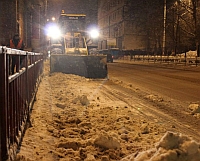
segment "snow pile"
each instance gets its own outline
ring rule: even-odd
[[[102,132],[102,134],[101,134],[95,139],[94,144],[97,146],[101,147],[105,149],[118,149],[120,148],[120,144],[116,138],[108,135],[106,132]]]
[[[196,142],[187,136],[181,134],[170,132],[166,132],[166,133],[157,144],[155,148],[142,152],[139,153],[135,153],[130,155],[125,158],[124,158],[120,161],[199,161],[200,159],[200,144]]]
[[[188,106],[190,107],[188,107],[192,115],[198,116],[200,116],[200,108],[199,104],[195,103],[193,103]],[[199,117],[199,118],[200,118],[200,117]]]
[[[163,98],[161,98],[161,97],[157,95],[150,94],[144,97],[154,102],[163,102]]]
[[[197,56],[197,51],[190,51],[192,50],[189,51],[186,53],[187,57],[193,57]]]
[[[79,102],[84,106],[88,106],[90,104],[88,99],[86,95],[81,95],[83,96],[79,96],[72,100],[74,101],[71,101],[75,104],[77,104]]]
[[[197,51],[193,51],[189,50],[191,51],[186,52],[186,56],[192,58],[196,57],[197,55]],[[185,56],[185,53],[180,53],[182,54],[176,54],[179,56]]]
[[[41,83],[37,93],[37,98],[32,111],[30,121],[32,126],[27,129],[19,152],[16,161],[94,161],[119,161],[123,158],[123,161],[174,161],[195,161],[199,156],[199,144],[184,136],[172,133],[164,134],[169,130],[179,131],[180,129],[173,127],[172,130],[170,122],[163,122],[162,118],[147,116],[151,113],[146,113],[143,109],[149,106],[136,97],[134,95],[121,99],[121,97],[125,97],[128,93],[124,93],[119,89],[113,87],[113,83],[106,80],[93,80],[74,75],[59,73],[48,73],[49,68],[45,65],[44,72],[45,77]],[[116,78],[116,84],[130,88],[135,91],[140,95],[147,96],[146,92],[142,93],[140,89],[131,84],[121,81]],[[150,94],[146,98],[156,102],[162,102],[162,98],[156,95]],[[120,98],[114,94],[120,94]],[[154,145],[159,142],[156,147]]]

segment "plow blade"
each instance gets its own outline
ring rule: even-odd
[[[50,56],[50,71],[51,73],[56,72],[60,72],[68,74],[73,74],[86,77],[87,78],[106,78],[107,76],[107,70],[106,57],[104,56],[76,56],[70,55],[56,54]]]

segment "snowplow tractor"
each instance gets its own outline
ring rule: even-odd
[[[87,33],[85,29],[85,25],[86,15],[82,14],[65,14],[63,10],[58,21],[58,27],[62,36],[60,38],[58,42],[61,44],[63,50],[63,54],[53,53],[50,54],[50,72],[60,72],[68,74],[74,74],[86,77],[87,78],[106,78],[107,76],[107,67],[106,56],[90,55],[88,54],[88,50],[87,37],[88,37]],[[55,28],[53,29],[54,33],[55,33]]]

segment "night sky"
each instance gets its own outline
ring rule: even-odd
[[[48,0],[48,12],[49,18],[53,17],[58,18],[61,12],[61,10],[65,10],[65,13],[77,13],[86,14],[87,18],[87,23],[90,24],[97,24],[97,1],[99,0]]]

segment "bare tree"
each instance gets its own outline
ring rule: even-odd
[[[198,29],[199,27],[198,12],[198,8],[197,8],[199,0],[173,0],[169,5],[168,10],[168,14],[167,21],[168,19],[167,26],[168,35],[169,37],[168,42],[172,42],[173,44],[173,49],[175,53],[179,52],[184,52],[188,50],[197,50],[198,55],[199,57],[199,46],[200,34]],[[171,39],[172,41],[169,40]]]

